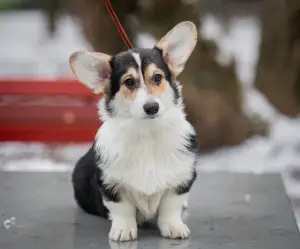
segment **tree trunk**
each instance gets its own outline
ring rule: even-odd
[[[44,12],[44,14],[46,21],[47,26],[47,30],[50,36],[53,36],[55,33],[57,28],[56,25],[56,21],[58,17],[58,13],[60,8],[60,0],[46,0],[42,1],[42,9]]]
[[[106,8],[105,4],[103,0],[73,0],[76,10],[77,14],[80,18],[82,23],[85,36],[88,41],[92,46],[95,51],[103,52],[109,54],[115,54],[119,52],[127,49],[127,48],[120,36],[113,21],[112,20]],[[126,17],[137,8],[137,0],[117,0],[115,1],[111,1],[112,6],[117,14],[120,21],[123,25],[126,24]],[[133,34],[128,33],[128,35],[132,40]],[[130,29],[126,29],[127,33]]]
[[[300,112],[300,0],[264,0],[262,3],[262,38],[260,58],[257,68],[257,75],[255,85],[281,113],[290,116],[297,116]]]

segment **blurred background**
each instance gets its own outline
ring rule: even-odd
[[[112,5],[135,47],[151,47],[170,29],[181,21],[188,20],[193,21],[199,29],[199,41],[180,79],[182,84],[188,118],[196,128],[198,135],[200,154],[198,165],[199,171],[210,171],[251,172],[257,174],[268,172],[282,172],[287,192],[293,201],[296,215],[300,221],[300,22],[300,0],[294,0],[112,0]],[[93,136],[100,124],[96,117],[96,97],[74,79],[68,65],[68,56],[76,50],[93,50],[113,54],[126,48],[105,8],[104,1],[100,0],[0,0],[0,170],[9,171],[53,171],[57,172],[70,171],[79,157],[83,155],[93,140]]]

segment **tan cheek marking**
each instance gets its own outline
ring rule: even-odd
[[[124,98],[125,100],[129,101],[133,101],[134,97],[135,98],[137,90],[135,89],[136,90],[132,90],[128,89],[124,84],[120,87],[120,96]]]
[[[157,96],[164,94],[166,90],[166,84],[165,76],[162,70],[161,70],[153,63],[151,64],[149,64],[145,70],[145,76],[144,74],[145,80],[145,84],[147,88],[148,92],[154,95],[159,95]],[[161,84],[157,85],[153,82],[153,77],[155,73],[160,73],[162,76]]]
[[[148,92],[154,95],[163,95],[165,93],[166,89],[166,80],[164,79],[163,78],[159,86],[152,84],[148,86],[147,85]]]

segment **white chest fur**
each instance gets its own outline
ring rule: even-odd
[[[132,191],[125,191],[124,194],[125,194],[127,198],[129,198],[132,203],[134,203],[137,208],[138,212],[137,218],[139,221],[148,220],[154,217],[157,212],[158,207],[164,193],[164,191],[159,192],[154,194],[150,196],[147,196],[143,194]]]
[[[163,117],[151,120],[141,120],[137,121],[127,120],[110,120],[105,122],[99,130],[97,134],[96,149],[101,155],[103,163],[99,165],[103,171],[104,179],[105,183],[116,185],[131,192],[140,194],[146,197],[153,196],[177,185],[188,179],[191,175],[191,168],[193,167],[194,155],[185,148],[187,142],[186,137],[193,132],[192,126],[186,121],[183,113],[175,109],[174,111]]]

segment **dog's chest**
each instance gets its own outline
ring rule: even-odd
[[[136,206],[141,219],[144,220],[148,220],[153,218],[156,214],[161,200],[163,196],[164,192],[159,192],[150,196],[145,195],[140,193],[127,191],[126,195],[135,205]]]
[[[141,194],[145,196],[145,200],[147,200],[147,196],[151,196],[157,193],[177,186],[185,181],[190,177],[194,159],[194,155],[185,150],[184,143],[184,136],[176,130],[160,131],[161,130],[148,131],[141,134],[137,134],[130,131],[126,134],[112,138],[111,133],[107,127],[107,130],[102,130],[98,135],[99,144],[97,145],[102,155],[105,159],[105,163],[101,166],[104,176],[104,181],[108,184],[113,184],[121,187]]]
[[[103,171],[105,175],[105,180],[107,183],[111,183],[119,185],[129,190],[133,190],[148,196],[150,196],[165,189],[174,187],[180,184],[187,179],[188,179],[191,174],[191,168],[193,157],[187,153],[179,150],[170,145],[163,145],[161,140],[157,145],[148,142],[144,143],[136,143],[135,145],[125,146],[115,159],[112,160]]]

